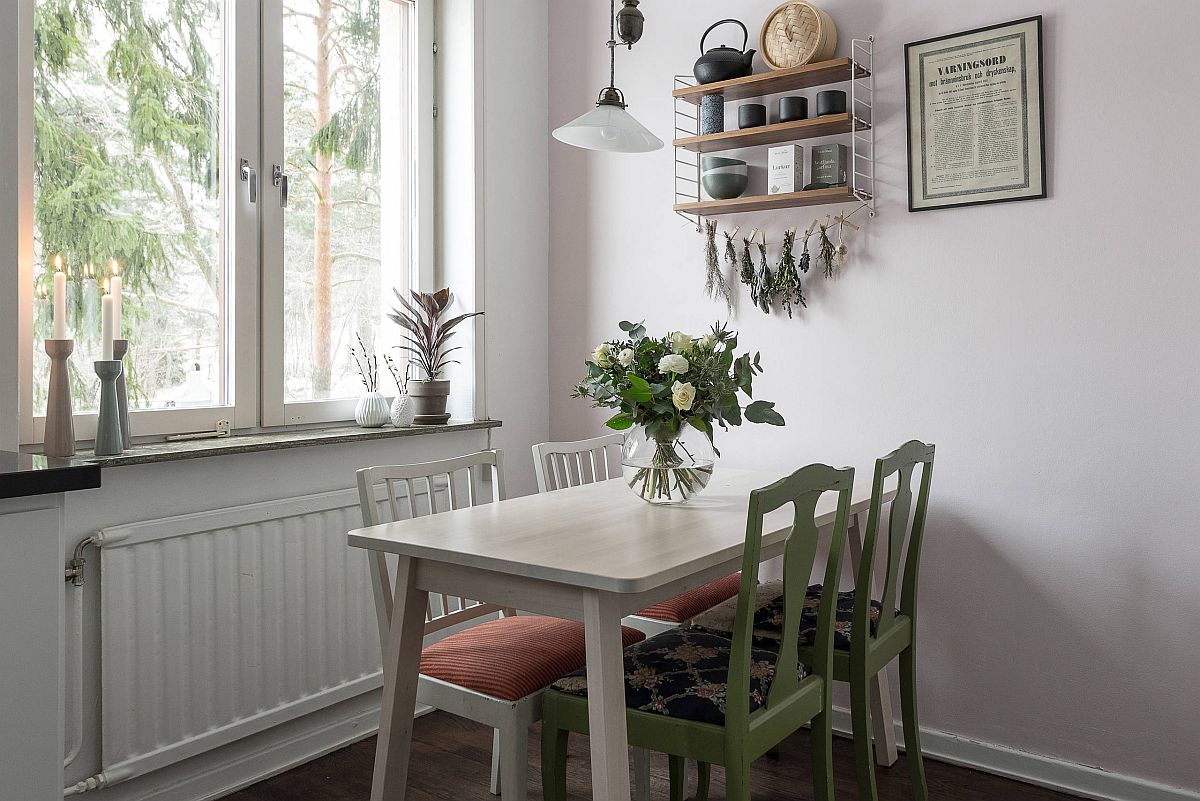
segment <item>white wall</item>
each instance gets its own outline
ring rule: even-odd
[[[777,401],[789,424],[785,430],[746,428],[719,436],[725,463],[785,471],[815,460],[869,469],[874,458],[913,436],[939,445],[922,573],[920,683],[922,721],[927,727],[1179,787],[1200,788],[1200,679],[1191,632],[1200,613],[1200,545],[1194,533],[1200,498],[1190,487],[1200,444],[1200,314],[1199,236],[1188,192],[1200,179],[1190,140],[1200,121],[1195,102],[1196,69],[1190,58],[1200,7],[1190,0],[1144,4],[1134,9],[1057,0],[1003,5],[944,1],[827,0],[846,55],[851,37],[876,33],[880,214],[850,241],[851,262],[837,280],[808,279],[810,310],[794,321],[744,308],[733,320],[746,345],[761,349],[766,370],[755,395]],[[567,395],[594,343],[618,334],[617,321],[646,319],[651,330],[700,330],[724,313],[703,295],[702,237],[672,214],[672,150],[645,156],[609,156],[551,147],[551,434],[566,439],[596,433],[603,417]],[[911,214],[906,211],[903,43],[1044,13],[1049,200]],[[702,30],[719,18],[738,15],[756,30],[775,0],[645,2],[646,36],[632,52],[618,51],[618,82],[637,117],[667,140],[672,134],[671,76],[690,71]],[[550,125],[558,125],[585,110],[606,81],[607,22],[600,3],[565,0],[551,4]],[[806,225],[821,209],[726,218],[722,224],[766,225],[775,243],[786,225]]]

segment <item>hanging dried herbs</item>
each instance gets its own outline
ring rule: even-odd
[[[756,275],[751,252],[751,238],[742,237],[743,249],[739,261],[740,268],[739,275],[740,281],[749,289],[752,302],[757,306],[757,284]]]
[[[835,262],[837,255],[837,249],[832,242],[829,236],[827,224],[820,224],[818,227],[818,259],[824,268],[824,274],[826,278],[832,278],[834,274]]]
[[[716,240],[718,224],[715,220],[707,220],[705,224],[706,247],[705,252],[706,272],[705,291],[708,296],[716,300],[722,300],[726,305],[728,310],[732,311],[732,297],[721,269]]]
[[[805,274],[809,271],[811,264],[811,254],[809,248],[809,243],[815,227],[818,224],[815,222],[804,232],[802,244],[802,252],[798,264],[799,269],[801,273]]]
[[[793,252],[796,234],[795,228],[789,228],[784,233],[778,262],[776,266],[774,291],[787,313],[790,319],[793,315],[793,306],[797,305],[808,308],[802,291],[799,273]]]
[[[760,309],[765,313],[770,313],[775,284],[775,278],[768,264],[767,249],[764,232],[762,242],[757,245],[759,252],[760,265],[756,280],[758,290],[756,299],[752,298]]]

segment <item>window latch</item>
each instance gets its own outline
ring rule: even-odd
[[[282,171],[281,165],[272,164],[272,184],[279,189],[280,195],[280,207],[287,208],[288,204],[289,180],[288,175]]]
[[[244,158],[240,160],[240,180],[248,184],[248,202],[254,205],[257,201],[257,172],[250,164],[248,160]]]

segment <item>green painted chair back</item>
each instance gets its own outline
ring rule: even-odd
[[[921,549],[932,475],[935,446],[912,440],[876,462],[871,503],[856,584],[861,591],[856,593],[853,623],[853,632],[868,632],[874,569],[878,548],[885,548],[886,563],[882,594],[880,598],[881,610],[875,638],[882,637],[896,621],[897,611],[914,622]],[[883,487],[893,475],[897,477],[897,493],[892,503],[881,537]],[[914,499],[913,480],[917,466],[921,466],[920,483]],[[855,636],[852,647],[866,648],[866,638]]]
[[[841,572],[854,476],[853,468],[838,469],[824,465],[810,465],[769,486],[750,492],[741,584],[733,635],[727,690],[727,699],[748,699],[750,695],[750,674],[755,596],[759,572],[764,516],[791,504],[793,519],[784,547],[783,568],[785,592],[784,633],[764,714],[784,705],[802,689],[798,673],[798,641],[805,594],[819,548],[820,534],[814,520],[818,502],[826,492],[838,492],[836,519],[830,538],[824,584],[833,590],[823,593],[818,612],[818,635],[810,675],[822,677],[828,687],[833,678],[833,628],[837,582]],[[726,739],[744,742],[751,724],[748,703],[729,703],[726,712]],[[825,691],[825,709],[829,708],[829,692]]]

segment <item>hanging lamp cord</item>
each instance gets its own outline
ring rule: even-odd
[[[615,0],[610,0],[610,39],[607,44],[610,51],[610,88],[615,88],[615,52],[617,45],[615,37]]]

